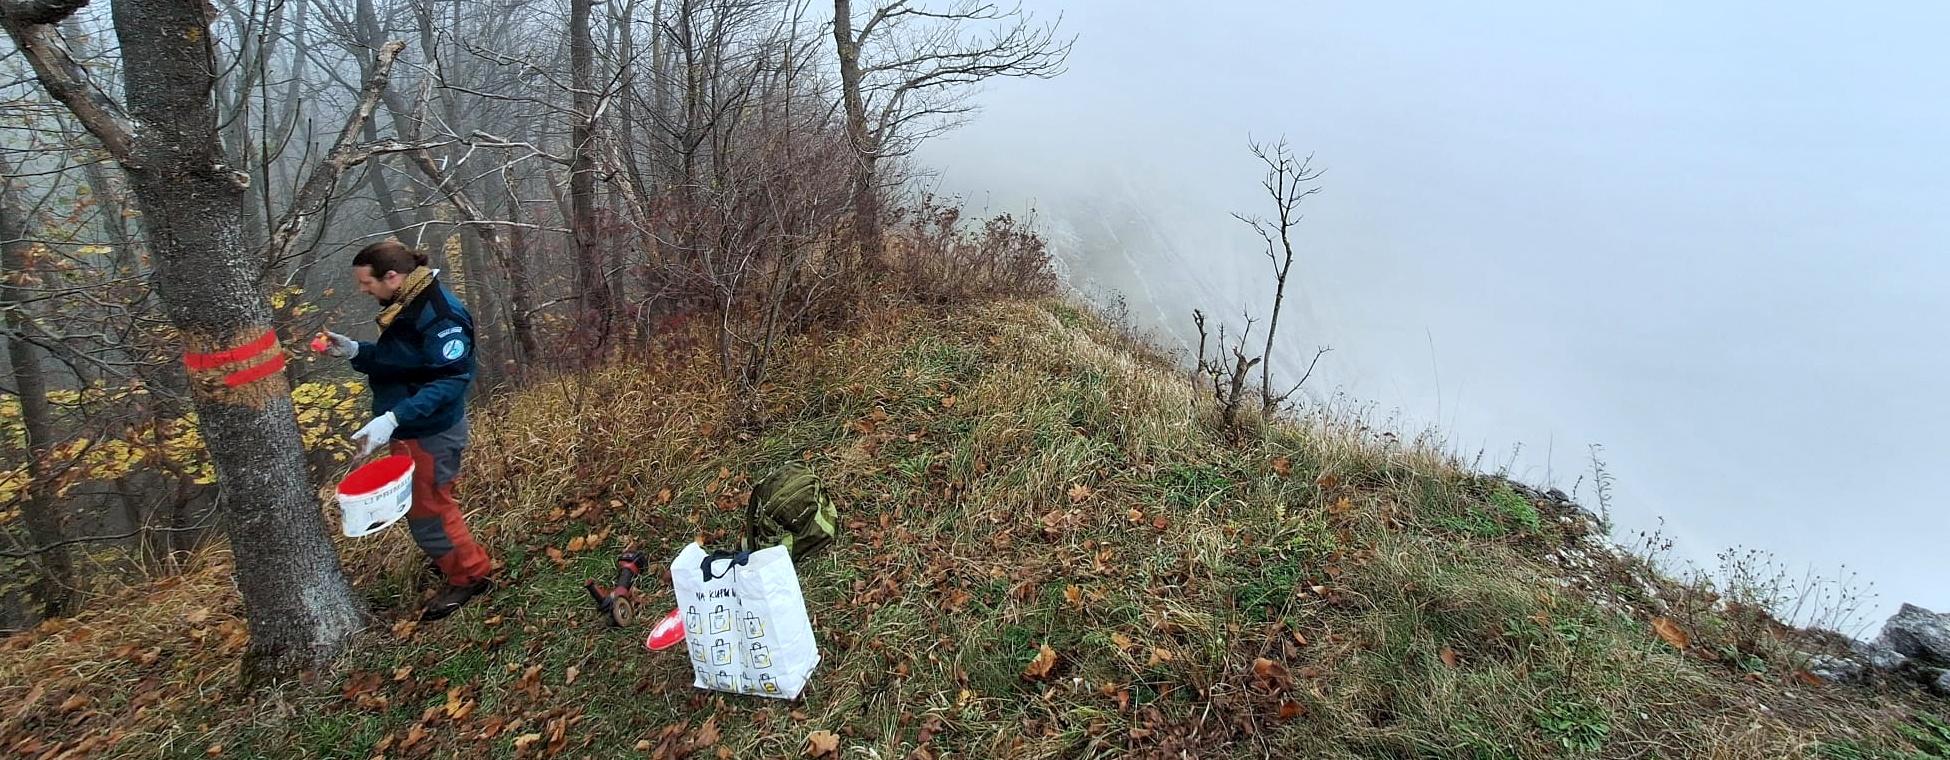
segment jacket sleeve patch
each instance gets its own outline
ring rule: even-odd
[[[466,346],[465,341],[459,338],[455,338],[445,342],[441,349],[441,356],[448,360],[455,360],[460,358],[466,353]]]
[[[442,330],[436,334],[437,339],[462,332],[463,328],[461,326],[455,325]]]

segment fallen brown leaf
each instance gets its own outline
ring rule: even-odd
[[[1279,704],[1278,717],[1282,720],[1288,720],[1303,715],[1305,711],[1304,707],[1298,702],[1291,700],[1284,700]]]
[[[1289,477],[1291,473],[1291,464],[1290,459],[1286,456],[1282,455],[1274,458],[1271,463],[1272,469],[1277,476],[1284,478]]]
[[[1675,648],[1684,651],[1689,647],[1690,637],[1678,624],[1669,618],[1661,617],[1655,617],[1651,622],[1653,630],[1657,636]]]
[[[1458,653],[1449,646],[1444,646],[1440,652],[1440,656],[1443,662],[1447,667],[1454,668],[1458,666]]]
[[[689,746],[693,751],[717,744],[722,737],[714,714],[705,721],[690,737]]]
[[[578,667],[574,666],[569,666],[565,672],[565,684],[573,684],[579,675],[580,671]]]
[[[827,756],[837,756],[839,737],[830,731],[818,730],[810,733],[807,738],[806,756],[810,758],[817,758]]]
[[[1070,585],[1065,588],[1064,595],[1067,603],[1073,607],[1082,608],[1083,597],[1081,589],[1075,585]]]
[[[1268,658],[1262,657],[1254,659],[1253,670],[1257,685],[1261,690],[1271,693],[1279,693],[1284,691],[1291,685],[1291,678],[1287,669],[1283,664]]]
[[[526,751],[529,747],[542,739],[541,733],[528,733],[519,736],[515,739],[513,744],[514,748],[518,753]]]
[[[550,755],[558,754],[566,747],[567,741],[566,729],[569,721],[568,717],[559,717],[548,722],[545,727],[547,735],[547,742],[546,749]]]
[[[1068,489],[1068,496],[1073,503],[1080,503],[1090,498],[1094,492],[1094,489],[1087,485],[1079,483],[1072,486]]]
[[[401,750],[409,749],[414,745],[423,740],[427,735],[423,724],[415,723],[408,730],[405,736],[398,745]]]
[[[1057,652],[1046,643],[1039,644],[1039,653],[1025,669],[1022,675],[1026,678],[1036,680],[1047,678],[1057,659]]]
[[[925,745],[933,739],[935,735],[941,733],[944,727],[942,719],[937,715],[929,715],[923,722],[917,737],[917,743]]]
[[[1136,644],[1131,638],[1120,632],[1113,632],[1111,635],[1111,641],[1120,651],[1129,649]]]

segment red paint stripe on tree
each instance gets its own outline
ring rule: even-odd
[[[221,351],[206,353],[186,353],[183,358],[187,368],[192,371],[205,371],[227,364],[251,358],[275,348],[277,344],[276,334],[267,330],[262,336],[243,345]]]
[[[261,380],[284,369],[286,361],[283,354],[279,353],[262,362],[224,376],[225,385],[231,387],[237,387]]]

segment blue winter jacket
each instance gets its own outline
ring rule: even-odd
[[[440,433],[461,422],[465,414],[465,397],[475,369],[473,321],[461,301],[436,277],[436,281],[404,308],[374,343],[361,341],[350,366],[369,376],[375,417],[392,411],[398,423],[393,439],[415,439]]]

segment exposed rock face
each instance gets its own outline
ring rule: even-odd
[[[1873,669],[1883,671],[1892,671],[1900,668],[1907,664],[1910,658],[1891,648],[1880,644],[1853,640],[1850,645],[1853,655]]]
[[[1937,666],[1950,667],[1950,614],[1937,614],[1923,608],[1905,603],[1899,611],[1887,621],[1877,642],[1904,655]]]
[[[1807,662],[1807,670],[1825,682],[1832,683],[1855,683],[1862,680],[1868,668],[1867,663],[1853,658],[1828,655],[1816,655]]]

